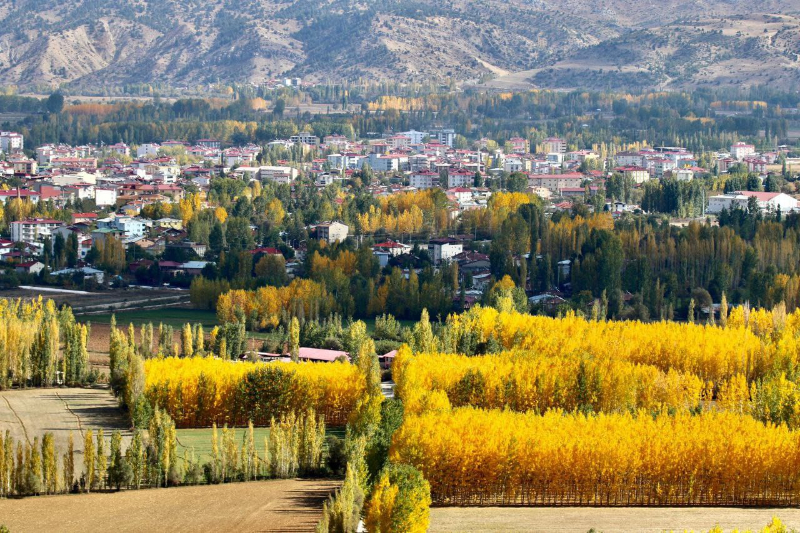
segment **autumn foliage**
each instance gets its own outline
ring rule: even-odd
[[[522,412],[531,411],[542,413],[553,408],[597,412],[628,412],[640,409],[693,409],[701,402],[704,383],[696,376],[671,370],[665,372],[651,365],[643,365],[607,358],[596,358],[578,354],[550,357],[527,351],[512,351],[476,357],[448,354],[426,354],[412,355],[408,348],[401,348],[393,364],[393,376],[397,384],[395,392],[405,400],[406,412],[417,412],[430,403],[432,395],[443,391],[452,407],[468,405],[485,408],[509,409]]]
[[[225,361],[219,359],[198,357],[152,359],[145,361],[145,396],[151,404],[164,410],[174,419],[177,427],[207,427],[214,423],[244,426],[250,421],[257,425],[269,425],[271,419],[310,409],[323,416],[327,425],[343,425],[353,410],[365,386],[356,366],[341,362],[326,364],[273,362],[269,364]]]
[[[467,313],[449,318],[455,345],[496,343],[503,349],[517,349],[529,351],[548,357],[588,354],[598,360],[612,360],[653,366],[665,372],[672,370],[695,375],[705,382],[711,381],[715,387],[725,380],[741,372],[750,381],[761,378],[772,371],[780,359],[775,345],[760,337],[746,327],[721,327],[689,323],[663,322],[646,323],[635,321],[593,321],[570,314],[562,318],[553,318],[509,312],[499,312],[492,308],[476,308]]]
[[[750,417],[729,413],[680,414],[652,416],[648,413],[582,415],[551,411],[544,415],[463,408],[450,412],[442,411],[408,416],[394,437],[390,455],[392,461],[410,464],[422,471],[430,486],[434,503],[449,505],[502,504],[681,505],[796,505],[800,500],[800,435],[783,426],[766,425]]]
[[[286,287],[275,287],[271,286],[261,287],[253,291],[243,290],[232,290],[218,296],[216,306],[219,320],[224,323],[237,321],[237,313],[242,313],[247,320],[258,329],[263,329],[277,326],[283,318],[296,316],[302,318],[313,318],[327,315],[334,306],[333,298],[322,285],[310,280],[297,278]]]

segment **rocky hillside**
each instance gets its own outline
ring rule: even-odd
[[[756,74],[787,84],[798,77],[798,19],[790,15],[753,16],[746,13],[777,13],[791,10],[795,0],[558,0],[225,0],[211,3],[203,0],[0,0],[0,71],[4,82],[26,87],[63,84],[89,88],[141,82],[188,86],[218,81],[260,81],[281,76],[298,76],[315,80],[370,79],[413,80],[443,80],[449,77],[472,82],[492,76],[497,84],[551,86],[683,85],[732,83]]]

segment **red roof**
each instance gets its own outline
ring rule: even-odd
[[[262,253],[269,255],[281,255],[281,252],[277,248],[271,247],[258,247],[248,252],[254,255]]]
[[[736,191],[736,194],[739,194],[750,197],[754,197],[761,201],[769,201],[782,193],[772,192],[745,191]]]

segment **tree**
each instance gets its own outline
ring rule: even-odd
[[[84,447],[84,472],[85,488],[86,492],[90,492],[91,488],[95,485],[95,460],[96,462],[95,453],[94,435],[91,429],[90,429],[85,432]]]
[[[111,459],[111,463],[108,474],[109,484],[119,490],[124,486],[129,485],[133,477],[133,470],[131,465],[122,454],[121,445],[121,433],[117,430],[112,433],[110,453]]]
[[[70,431],[68,439],[68,446],[63,459],[63,467],[64,485],[66,490],[69,491],[72,489],[75,479],[74,445],[74,440],[72,431]]]
[[[300,337],[300,326],[297,317],[292,317],[289,332],[289,341],[291,358],[293,362],[299,362]]]
[[[194,350],[194,345],[193,341],[191,325],[187,323],[183,325],[181,337],[182,353],[183,357],[192,357]]]
[[[59,114],[63,111],[64,105],[64,96],[60,92],[56,92],[51,94],[48,98],[46,102],[46,107],[47,111],[53,114]]]
[[[96,438],[97,442],[95,460],[96,458],[96,463],[94,476],[98,487],[103,488],[105,485],[108,462],[108,458],[105,452],[105,442],[103,430],[104,429],[100,428],[97,431]]]

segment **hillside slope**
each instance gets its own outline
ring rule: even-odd
[[[798,18],[791,16],[739,17],[754,12],[776,13],[793,8],[794,0],[647,0],[633,3],[628,0],[224,0],[215,3],[193,0],[0,0],[0,72],[6,82],[25,87],[66,84],[88,88],[131,83],[163,83],[186,86],[224,81],[259,82],[279,76],[300,76],[311,80],[376,79],[412,81],[456,79],[476,81],[483,76],[514,76],[525,84],[562,86],[574,84],[575,69],[604,70],[589,85],[738,83],[728,70],[715,68],[719,61],[743,61],[776,72],[777,79],[795,80],[798,66]],[[629,75],[608,75],[609,68]],[[711,72],[691,65],[710,65]]]

